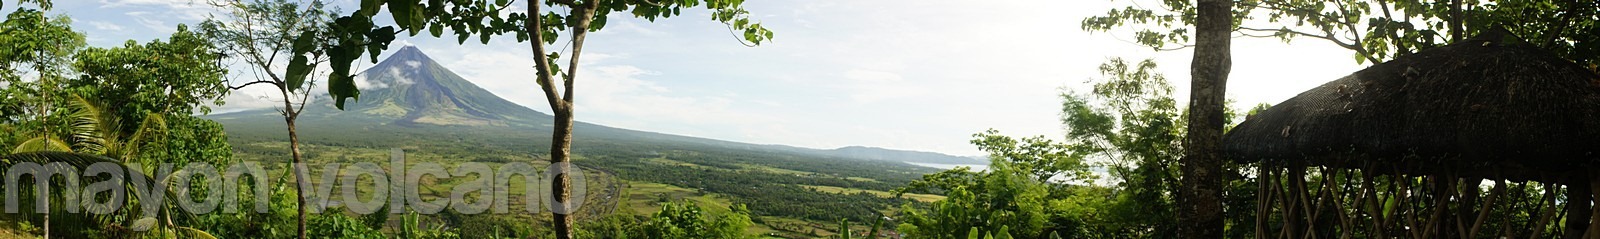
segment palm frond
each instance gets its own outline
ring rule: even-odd
[[[99,154],[103,154],[118,138],[120,131],[120,123],[114,115],[106,113],[102,104],[95,101],[91,101],[74,93],[69,101],[69,105],[74,109],[71,114],[72,137],[75,141],[79,152]]]
[[[98,154],[113,158],[125,163],[137,158],[142,148],[146,147],[150,140],[164,134],[167,124],[165,118],[155,113],[147,113],[145,118],[140,123],[132,134],[126,137],[122,136],[122,119],[117,116],[106,111],[106,106],[101,102],[73,94],[69,103],[74,109],[72,115],[73,140],[76,141],[77,152]]]
[[[185,236],[181,238],[185,238],[208,239],[216,239],[218,238],[204,231],[189,227],[177,227],[182,233]]]
[[[167,123],[162,115],[154,113],[147,113],[146,117],[139,125],[136,131],[125,142],[121,142],[122,151],[120,156],[125,162],[138,156],[140,151],[147,143],[146,141],[160,135],[165,135]]]
[[[72,150],[70,146],[65,142],[48,136],[41,136],[25,141],[12,150],[13,153],[36,152],[54,151],[59,152],[71,152]]]
[[[145,173],[145,169],[135,169],[130,167],[121,160],[94,154],[66,152],[38,151],[34,152],[17,153],[0,156],[0,168],[8,168],[24,163],[31,163],[46,165],[59,162],[81,171],[96,163],[111,163],[123,168],[129,177],[141,177],[145,182],[169,184],[163,193],[167,199],[178,199],[178,190],[187,190],[187,187],[170,185],[172,177],[180,177],[190,175],[187,170],[179,170],[159,179]],[[126,201],[127,205],[123,205],[122,212],[102,215],[89,215],[97,221],[106,224],[126,224],[124,228],[143,228],[147,229],[157,226],[156,218],[146,217],[136,217],[137,213],[142,213],[143,207],[137,204],[139,199],[130,194]],[[159,208],[158,215],[165,215],[170,220],[174,215],[162,211],[169,212],[177,207],[176,200],[166,200]],[[189,231],[199,231],[192,228],[185,230],[189,238],[205,238],[210,234],[199,235]],[[123,187],[130,192],[137,189],[132,180],[124,180]],[[194,215],[179,213],[180,219],[188,219]],[[123,218],[124,223],[118,223],[115,218]],[[66,185],[51,185],[55,189]],[[52,205],[63,205],[62,202],[53,202]],[[55,184],[59,181],[51,180],[51,184]],[[168,224],[164,226],[175,227],[175,225]]]

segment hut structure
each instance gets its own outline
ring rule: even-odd
[[[1585,68],[1537,48],[1502,29],[1492,29],[1467,40],[1405,56],[1370,67],[1302,93],[1251,117],[1228,132],[1223,141],[1224,155],[1238,163],[1255,164],[1258,187],[1255,233],[1259,238],[1600,238],[1600,216],[1591,205],[1600,182],[1600,113],[1600,76]]]

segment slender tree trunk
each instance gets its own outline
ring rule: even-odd
[[[298,218],[297,220],[298,238],[303,239],[307,238],[306,231],[307,233],[306,223],[307,211],[305,206],[306,202],[306,196],[303,184],[308,184],[306,173],[307,168],[302,167],[301,155],[295,123],[295,120],[291,118],[286,120],[289,132],[292,161],[292,167],[294,167],[296,184]]]
[[[570,148],[573,138],[573,119],[572,110],[570,106],[555,110],[555,120],[552,138],[551,155],[551,165],[570,162]],[[561,239],[573,239],[571,215],[567,214],[572,211],[568,211],[564,213],[553,213],[556,238]],[[570,203],[570,178],[568,174],[559,174],[552,183],[552,190],[559,202]]]
[[[282,87],[280,82],[280,90],[283,90],[283,94],[285,107],[284,111],[285,119],[289,137],[292,161],[290,165],[295,174],[296,185],[295,183],[298,215],[297,222],[297,238],[306,239],[306,221],[307,211],[305,206],[306,202],[305,193],[303,185],[308,184],[306,173],[307,168],[302,167],[302,161],[295,121],[298,115],[296,108],[292,104],[287,89]]]
[[[1456,42],[1462,39],[1464,34],[1464,18],[1462,12],[1462,0],[1449,0],[1449,25],[1451,33],[1451,43]]]
[[[1231,68],[1230,35],[1233,29],[1231,13],[1232,0],[1197,0],[1196,45],[1191,68],[1192,75],[1188,125],[1188,133],[1185,139],[1185,155],[1179,161],[1182,174],[1179,196],[1179,235],[1183,238],[1222,238],[1224,225],[1221,200],[1222,192],[1221,170],[1222,162],[1219,147],[1222,135],[1225,93],[1227,78]]]
[[[598,5],[599,1],[586,1],[583,5],[572,6],[571,15],[576,16],[577,21],[570,23],[572,40],[572,49],[567,72],[561,85],[565,89],[557,92],[555,79],[545,58],[542,38],[538,32],[540,28],[533,27],[541,22],[535,20],[524,26],[534,38],[533,45],[539,77],[543,78],[541,88],[545,93],[554,114],[555,121],[552,135],[551,156],[552,165],[570,162],[570,150],[573,138],[574,81],[578,73],[579,62],[586,36]],[[553,212],[553,222],[557,239],[573,239],[572,215],[583,202],[570,202],[571,187],[570,173],[578,173],[576,167],[570,167],[567,173],[558,175],[552,183],[552,190],[556,200],[566,205],[563,212]],[[529,1],[530,9],[538,11],[537,1]]]

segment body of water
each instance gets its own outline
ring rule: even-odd
[[[909,162],[904,162],[906,163],[918,166],[935,168],[947,170],[962,166],[968,167],[974,171],[984,171],[988,169],[988,165],[984,164],[951,164],[931,163]]]

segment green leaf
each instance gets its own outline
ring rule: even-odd
[[[333,74],[329,76],[329,81],[328,90],[330,94],[335,100],[336,107],[341,110],[345,110],[346,99],[351,98],[359,100],[359,91],[355,86],[353,80],[350,76],[341,74]]]
[[[361,0],[361,7],[359,13],[363,15],[370,16],[375,15],[384,3],[384,0]]]
[[[20,144],[16,148],[12,150],[12,153],[37,152],[44,151],[48,151],[71,152],[72,150],[68,144],[58,139],[47,137],[38,137],[26,141]]]
[[[315,44],[314,44],[316,35],[314,31],[307,30],[302,32],[299,36],[295,38],[291,48],[292,52],[296,55],[302,55],[309,52],[315,50]]]
[[[373,30],[369,36],[373,42],[380,43],[386,45],[391,42],[396,38],[396,33],[393,26],[387,26]]]
[[[382,45],[376,44],[367,45],[368,54],[373,64],[379,63],[377,58],[386,47]]]
[[[388,10],[395,23],[402,29],[411,29],[411,35],[417,35],[417,29],[409,23],[412,23],[411,9],[418,2],[412,1],[395,1],[388,4]]]
[[[156,224],[156,218],[147,217],[146,218],[142,218],[134,221],[129,228],[130,230],[137,231],[146,231],[150,229],[153,229]]]
[[[415,35],[419,33],[425,25],[428,19],[424,14],[424,9],[417,6],[413,6],[410,12],[411,16],[410,17],[411,22],[410,27],[411,31],[411,35]]]
[[[186,238],[209,239],[216,239],[218,238],[204,231],[198,229],[187,227],[178,227],[178,229],[183,231],[186,235],[185,239]]]
[[[443,26],[438,22],[434,22],[430,27],[429,29],[431,34],[436,38],[441,36],[443,32]]]
[[[307,76],[311,72],[312,68],[309,64],[309,59],[303,55],[297,55],[292,59],[287,68],[285,83],[285,88],[290,91],[298,90],[304,83]]]

